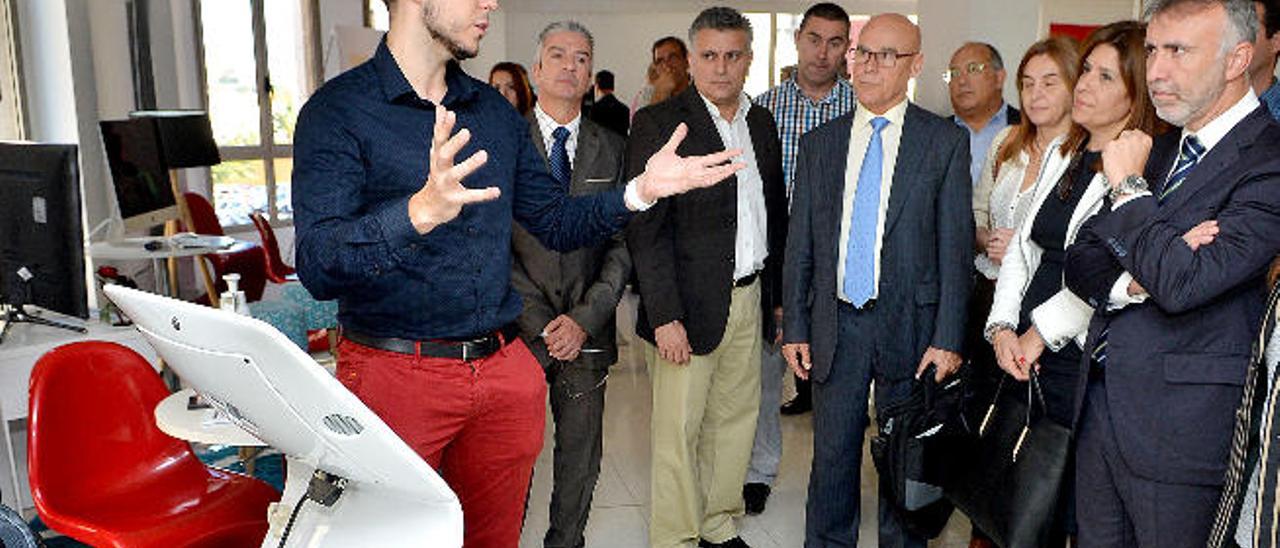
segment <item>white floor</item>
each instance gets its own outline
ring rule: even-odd
[[[586,538],[587,547],[638,548],[648,545],[650,450],[649,444],[651,400],[649,379],[642,360],[624,348],[622,361],[611,370],[606,396],[603,456],[600,479],[595,492]],[[747,516],[738,523],[741,537],[754,548],[795,548],[803,545],[804,509],[812,451],[811,413],[796,417],[782,417],[784,452],[779,475],[765,512],[758,516]],[[524,548],[541,547],[548,523],[548,509],[551,487],[552,432],[554,427],[548,410],[546,443],[536,465],[528,512],[520,546]],[[875,471],[864,448],[860,547],[877,546],[874,519],[876,514]],[[942,535],[929,545],[935,547],[964,547],[968,545],[969,525],[962,515],[955,514]]]

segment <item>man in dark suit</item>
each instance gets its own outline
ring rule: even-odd
[[[971,277],[973,225],[970,209],[969,156],[967,136],[951,122],[907,102],[907,82],[921,71],[920,30],[904,16],[886,13],[872,18],[859,36],[851,68],[858,101],[854,111],[817,128],[802,137],[795,179],[784,275],[784,356],[797,375],[813,378],[814,452],[806,513],[806,547],[858,546],[860,469],[870,384],[875,380],[877,405],[887,405],[909,396],[914,380],[933,364],[939,380],[958,370]],[[907,532],[889,502],[880,497],[880,546],[924,546],[924,540]]]
[[[1085,224],[1066,258],[1065,284],[1097,309],[1089,327],[1077,415],[1077,502],[1081,546],[1191,547],[1205,545],[1227,466],[1233,413],[1240,400],[1253,339],[1264,304],[1265,269],[1280,249],[1280,139],[1280,131],[1249,87],[1247,74],[1257,22],[1248,0],[1158,0],[1148,4],[1146,79],[1159,117],[1184,129],[1153,138],[1137,131],[1125,131],[1103,151],[1103,169],[1112,186],[1111,204]]]
[[[649,348],[653,395],[652,435],[653,457],[650,538],[651,546],[744,546],[732,519],[743,514],[742,486],[749,461],[760,395],[760,359],[764,333],[773,333],[773,312],[779,301],[787,206],[776,126],[768,110],[752,104],[742,91],[751,61],[751,27],[744,15],[728,7],[704,10],[691,25],[689,61],[696,85],[665,102],[640,110],[635,117],[628,152],[628,173],[637,172],[659,147],[657,138],[683,122],[689,126],[681,151],[706,151],[740,148],[747,168],[707,192],[690,194],[678,200],[661,202],[632,221],[627,237],[637,273],[641,306],[636,332],[657,348]]]
[[[607,70],[600,70],[595,77],[595,86],[597,97],[589,113],[589,117],[593,122],[622,136],[627,136],[630,124],[630,109],[615,97],[614,74]]]
[[[615,310],[630,273],[631,263],[621,234],[602,244],[565,253],[550,251],[519,225],[513,230],[513,286],[520,292],[524,307],[518,321],[522,337],[545,370],[556,428],[550,522],[543,546],[577,548],[584,546],[584,532],[600,467],[605,386],[609,366],[616,362]],[[546,159],[549,172],[573,195],[590,194],[620,186],[625,140],[582,117],[580,98],[590,85],[593,39],[586,28],[571,20],[551,23],[539,35],[537,60],[531,74],[540,92],[537,104],[529,113],[530,133],[536,149]]]

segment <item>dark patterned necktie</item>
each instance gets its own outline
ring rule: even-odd
[[[1158,200],[1162,203],[1165,199],[1181,186],[1188,176],[1190,171],[1195,167],[1203,156],[1206,150],[1195,135],[1188,135],[1183,142],[1176,165],[1158,196]]]
[[[571,168],[567,150],[567,140],[570,135],[569,129],[562,126],[556,128],[552,134],[554,141],[549,155],[550,173],[567,193],[571,178]]]

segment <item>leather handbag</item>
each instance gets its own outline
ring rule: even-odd
[[[991,403],[982,418],[977,432],[961,455],[962,468],[944,482],[944,490],[947,498],[998,545],[1004,548],[1028,548],[1048,546],[1072,443],[1070,430],[1047,417],[1038,374],[1032,370],[1025,399],[1004,390],[1008,375],[1002,377]]]
[[[952,472],[956,443],[963,443],[970,435],[961,413],[965,391],[965,381],[957,375],[939,384],[934,382],[932,367],[914,386],[910,398],[882,405],[877,401],[877,430],[871,441],[871,454],[879,474],[882,492],[900,515],[907,529],[925,538],[934,538],[941,533],[954,509],[944,495],[942,483]]]

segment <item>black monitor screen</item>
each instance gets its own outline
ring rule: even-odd
[[[84,265],[77,146],[16,143],[0,143],[0,296],[6,304],[29,304],[72,316],[88,318],[87,289]]]
[[[175,206],[176,202],[168,176],[162,160],[158,136],[153,123],[147,120],[131,119],[127,120],[100,122],[104,145],[110,166],[114,189],[120,209],[121,218],[126,219]]]

